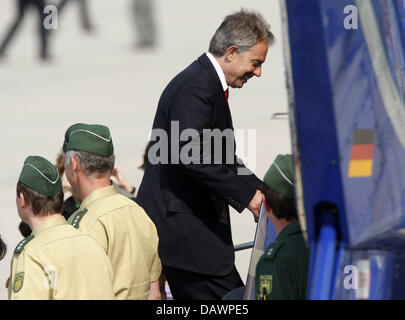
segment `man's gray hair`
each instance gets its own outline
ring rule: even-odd
[[[114,167],[115,161],[115,156],[114,154],[108,157],[104,157],[91,153],[83,151],[75,151],[71,150],[66,153],[65,158],[65,166],[70,166],[72,157],[75,156],[79,163],[86,176],[94,176],[98,177],[109,176],[111,175]]]
[[[232,46],[238,46],[240,49],[239,54],[242,54],[249,50],[260,41],[264,41],[271,45],[274,40],[274,36],[270,30],[270,26],[260,14],[254,11],[250,11],[242,9],[240,11],[226,17],[212,38],[209,47],[209,52],[218,57],[222,57],[226,52],[227,49]]]

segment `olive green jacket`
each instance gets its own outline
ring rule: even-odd
[[[308,277],[309,259],[309,251],[303,238],[298,220],[286,226],[280,233],[275,241],[267,248],[257,264],[256,271],[256,297],[260,300],[301,300],[306,299],[306,294]]]

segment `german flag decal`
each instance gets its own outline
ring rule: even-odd
[[[374,152],[375,130],[359,130],[354,132],[353,137],[353,143],[351,153],[351,157],[348,174],[349,178],[359,178],[368,177],[372,176],[372,170],[373,164]]]

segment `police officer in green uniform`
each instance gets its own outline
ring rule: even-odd
[[[256,268],[256,296],[258,300],[297,300],[306,299],[309,258],[309,251],[303,238],[302,232],[297,217],[294,196],[293,171],[292,172],[293,162],[291,155],[278,155],[266,174],[264,178],[265,187],[264,187],[266,214],[273,224],[274,224],[277,236],[276,241],[269,246],[261,257]]]

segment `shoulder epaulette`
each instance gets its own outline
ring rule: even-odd
[[[274,259],[274,258],[281,247],[283,246],[284,242],[277,241],[270,245],[265,254],[267,259]]]
[[[26,244],[34,238],[34,236],[32,233],[31,235],[27,237],[21,241],[20,242],[17,246],[14,251],[14,254],[18,254],[21,253],[24,248]]]
[[[118,186],[117,184],[113,183],[114,186],[117,193],[122,195],[126,197],[135,202],[136,202],[136,198],[135,195],[119,187]]]
[[[72,224],[73,227],[78,228],[80,222],[83,217],[87,212],[88,211],[87,208],[82,209],[84,210],[79,211],[73,220],[71,224]]]

